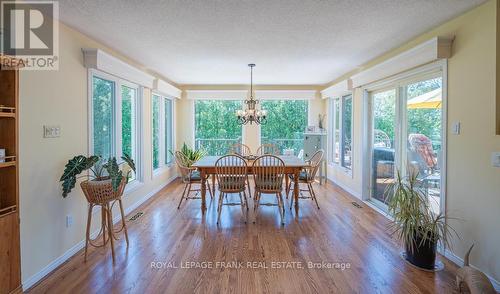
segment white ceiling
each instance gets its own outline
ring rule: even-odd
[[[248,63],[256,63],[255,74],[255,84],[324,84],[397,46],[461,13],[486,1],[484,0],[192,0],[142,1],[124,0],[90,1],[60,0],[60,17],[63,22],[91,36],[179,84],[246,84],[249,79]]]

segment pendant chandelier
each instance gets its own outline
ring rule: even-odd
[[[251,72],[250,97],[250,98],[245,100],[246,108],[245,110],[237,110],[236,114],[238,123],[241,125],[244,125],[248,123],[253,124],[253,123],[260,124],[264,124],[268,121],[266,119],[267,111],[265,110],[256,109],[256,105],[260,102],[254,98],[253,85],[253,67],[255,67],[255,64],[247,64],[250,68]]]

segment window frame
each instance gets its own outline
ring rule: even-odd
[[[329,140],[330,147],[329,148],[330,153],[329,160],[330,165],[343,171],[347,174],[352,175],[353,165],[354,167],[353,155],[354,139],[353,135],[354,125],[354,97],[353,92],[349,92],[341,95],[336,96],[329,99],[329,111],[330,115],[329,124],[331,132],[331,136]],[[345,161],[344,152],[345,148],[344,143],[344,132],[345,128],[344,124],[345,108],[345,101],[347,98],[351,99],[351,160],[350,158],[351,164],[349,168],[344,165]],[[337,119],[336,117],[335,108],[336,104],[339,108],[339,115],[338,119],[339,129],[339,154],[338,161],[336,161],[335,154],[335,146],[337,142],[335,134],[335,123]]]
[[[166,146],[165,142],[167,134],[167,130],[165,129],[166,117],[165,101],[171,101],[171,112],[169,117],[171,124],[172,148],[175,148],[176,144],[175,127],[175,98],[152,90],[151,95],[151,105],[150,109],[151,121],[151,164],[152,174],[153,178],[158,175],[162,173],[174,165],[174,161],[173,156],[170,162],[166,162]],[[155,96],[159,97],[160,101],[159,102],[160,106],[159,111],[159,125],[158,129],[159,135],[159,163],[158,167],[154,168],[154,149],[153,136],[154,138],[153,129],[153,100]]]
[[[93,109],[93,81],[94,77],[112,82],[114,83],[114,92],[112,98],[112,143],[111,141],[112,156],[116,157],[119,164],[123,162],[120,157],[123,155],[122,146],[122,85],[136,90],[135,129],[135,154],[136,172],[135,177],[126,188],[126,192],[135,188],[137,184],[143,183],[143,161],[142,150],[143,146],[142,115],[142,108],[143,88],[142,86],[125,80],[110,74],[92,68],[88,70],[88,131],[88,153],[94,155],[94,140],[93,136],[94,132],[93,120],[94,116]]]

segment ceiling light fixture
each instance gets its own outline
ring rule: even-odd
[[[246,108],[245,110],[237,110],[236,113],[237,119],[239,124],[244,125],[248,123],[253,124],[253,123],[260,124],[265,124],[267,121],[267,111],[262,109],[256,109],[256,105],[260,102],[254,98],[253,85],[253,67],[257,66],[254,64],[247,64],[250,68],[251,72],[250,97],[250,98],[245,100]]]

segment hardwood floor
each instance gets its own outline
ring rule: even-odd
[[[387,219],[365,205],[361,209],[352,205],[353,198],[344,191],[329,183],[322,186],[314,184],[321,209],[317,209],[312,200],[301,200],[299,216],[287,208],[284,228],[280,224],[278,208],[262,206],[256,224],[243,222],[240,207],[223,206],[221,228],[216,227],[216,200],[209,201],[206,216],[201,215],[199,200],[190,200],[177,211],[177,204],[183,187],[178,180],[161,191],[147,203],[136,210],[145,214],[134,221],[128,221],[130,246],[127,250],[124,238],[115,242],[116,264],[112,264],[111,249],[93,248],[89,250],[88,261],[84,263],[82,250],[32,289],[31,293],[248,293],[450,293],[455,291],[454,282],[455,265],[445,260],[445,270],[437,273],[431,273],[418,270],[409,265],[399,257],[400,247],[386,232]],[[308,262],[344,263],[345,269],[308,269]],[[241,262],[242,268],[231,268],[220,262]],[[212,268],[184,268],[209,265],[201,262],[212,262]],[[275,265],[295,266],[295,268],[273,268],[273,261]],[[262,195],[271,202],[275,200],[272,195]],[[253,215],[253,198],[249,215]],[[239,201],[237,194],[230,200]],[[247,262],[254,263],[252,268]]]

